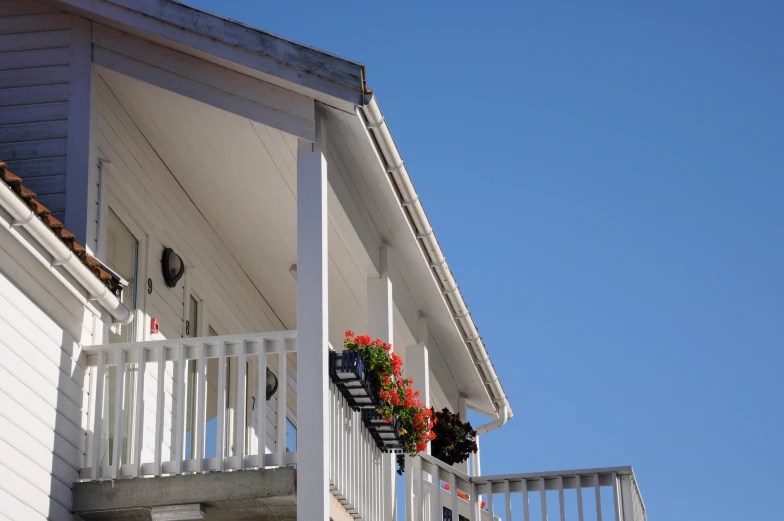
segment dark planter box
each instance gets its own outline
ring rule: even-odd
[[[403,447],[401,438],[399,434],[400,423],[397,419],[393,417],[391,422],[387,423],[380,414],[371,409],[366,409],[362,411],[362,418],[365,425],[381,451],[385,453],[403,453]]]
[[[376,407],[376,402],[369,377],[366,372],[360,353],[349,351],[338,353],[330,350],[329,357],[329,367],[330,377],[346,399],[350,407],[354,410]]]

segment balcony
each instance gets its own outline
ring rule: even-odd
[[[262,471],[297,466],[296,431],[292,439],[291,419],[296,417],[297,403],[296,361],[297,331],[277,332],[181,339],[84,347],[88,365],[91,369],[89,421],[85,462],[79,477],[87,482],[107,479],[206,475],[251,469]],[[332,494],[349,514],[356,519],[378,519],[381,511],[382,453],[362,422],[361,413],[352,409],[334,385],[329,384],[330,482]],[[279,388],[268,400],[256,398],[266,396],[266,371],[269,367],[276,376]],[[131,504],[122,503],[107,505],[104,496],[101,510],[132,508]],[[210,507],[220,509],[225,506],[215,498]],[[291,509],[295,504],[289,495],[286,500]],[[93,512],[95,506],[77,506]],[[120,487],[127,486],[122,480],[115,483]]]
[[[207,507],[210,519],[242,519],[237,508],[250,517],[274,510],[282,519],[296,518],[296,467],[308,464],[297,459],[296,442],[297,385],[296,372],[297,331],[284,331],[84,347],[90,372],[89,421],[85,459],[79,478],[87,482],[114,479],[111,488],[88,484],[76,489],[74,511],[85,519],[110,519],[108,512],[158,508],[172,504],[199,503]],[[631,467],[489,476],[470,476],[424,453],[419,458],[407,458],[405,503],[396,507],[410,521],[504,521],[532,519],[646,521],[645,508]],[[360,520],[383,520],[394,503],[390,475],[392,457],[383,453],[362,420],[361,411],[354,410],[332,382],[328,388],[328,480],[330,492],[348,516]],[[266,369],[277,375],[278,389],[267,399]],[[119,478],[161,478],[165,479],[128,480]]]
[[[420,455],[420,464],[408,460],[406,467],[413,470],[406,475],[406,519],[410,521],[523,520],[598,521],[606,520],[625,521],[647,521],[645,508],[632,467],[624,467],[471,477],[439,460],[428,455]]]

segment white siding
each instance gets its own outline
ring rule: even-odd
[[[5,516],[13,520],[50,519],[56,521],[70,519],[71,489],[83,461],[88,397],[83,389],[86,379],[85,362],[80,345],[92,342],[92,315],[71,292],[3,228],[0,232],[0,474],[0,518]]]
[[[0,4],[0,159],[7,163],[11,171],[23,177],[26,186],[37,193],[39,201],[50,209],[57,218],[63,220],[65,207],[66,146],[69,87],[70,31],[71,21],[69,15],[29,0],[3,0]]]
[[[148,142],[126,110],[102,80],[97,83],[97,127],[96,144],[99,156],[111,161],[111,173],[107,185],[127,213],[144,232],[147,237],[149,266],[140,282],[146,286],[146,278],[151,278],[153,290],[139,305],[147,315],[160,321],[161,333],[151,339],[182,337],[186,300],[190,291],[205,301],[210,318],[205,321],[221,335],[228,334],[282,330],[284,326],[217,234]],[[171,247],[184,258],[191,273],[196,272],[198,276],[187,274],[174,289],[166,286],[161,275],[160,263],[164,247]],[[289,381],[287,402],[291,405],[289,417],[296,422],[295,380],[296,376],[296,357],[290,354],[288,367],[289,377],[280,379],[280,390],[284,381]],[[276,401],[274,397],[268,404],[267,449],[275,451]],[[154,402],[151,398],[156,386],[155,365],[148,365],[145,386],[148,397],[147,418],[154,418]],[[164,451],[168,449],[171,436],[171,380],[167,379],[166,432],[164,439]],[[152,454],[151,430],[145,430],[144,458]],[[267,360],[271,371],[277,372],[276,355]],[[251,378],[255,379],[255,372],[251,371]]]

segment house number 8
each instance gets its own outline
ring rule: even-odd
[[[189,328],[190,330],[190,325],[189,320],[186,320],[185,331],[186,335],[189,335],[190,333]]]

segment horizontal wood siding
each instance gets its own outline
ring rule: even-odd
[[[70,16],[30,0],[1,0],[0,5],[0,159],[6,162],[12,171],[23,178],[26,186],[39,194],[41,200],[59,219],[63,220],[65,208],[65,176],[69,83],[70,39]]]
[[[122,181],[122,185],[106,186],[119,198],[123,208],[147,234],[150,264],[146,275],[152,282],[152,292],[145,298],[144,313],[160,320],[160,334],[152,338],[177,338],[183,335],[185,302],[189,298],[184,287],[187,274],[174,289],[166,286],[161,274],[160,263],[164,248],[171,247],[184,258],[190,270],[195,270],[202,282],[190,284],[190,292],[205,301],[208,311],[216,319],[207,321],[220,335],[227,334],[284,330],[284,326],[225,245],[177,181],[107,84],[102,80],[97,84],[98,93],[96,146],[100,157],[110,160],[112,169]],[[296,423],[296,355],[288,356],[288,378],[280,378],[281,386],[287,380],[287,402],[290,406],[289,417]],[[267,449],[271,452],[276,450],[276,398],[268,402]],[[171,380],[167,379],[165,414],[167,430],[164,439],[164,452],[171,446],[170,415],[173,405],[171,397]],[[151,394],[155,388],[155,367],[148,366],[144,388]],[[149,456],[153,451],[151,425],[145,430],[144,453]],[[154,402],[148,395],[147,418],[154,418]],[[270,356],[268,362],[271,371],[277,372],[277,356]],[[167,367],[167,373],[171,374],[173,367]]]
[[[3,465],[14,479],[0,479],[0,517],[15,520],[37,520],[70,521],[71,489],[84,460],[88,399],[86,361],[80,346],[92,342],[92,315],[76,297],[18,242],[5,227],[0,232],[0,453]]]

